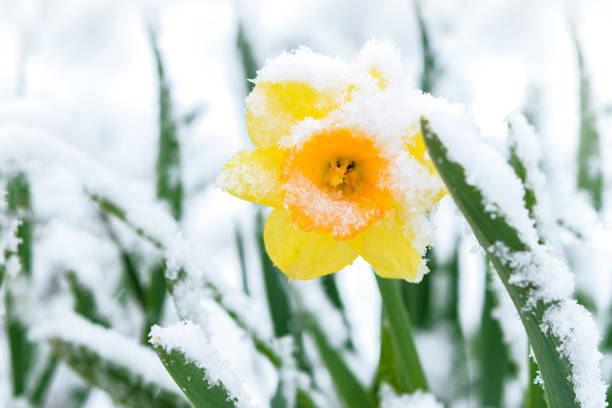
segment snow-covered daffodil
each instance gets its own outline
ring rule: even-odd
[[[310,279],[338,271],[361,256],[372,265],[376,273],[383,277],[419,281],[426,269],[421,258],[433,235],[428,213],[446,192],[427,153],[420,131],[419,118],[436,104],[435,99],[416,90],[407,82],[399,55],[391,44],[370,42],[362,49],[354,62],[348,63],[303,49],[284,54],[269,62],[258,73],[253,90],[248,97],[247,128],[255,149],[239,152],[226,164],[219,179],[219,185],[234,196],[273,208],[266,221],[264,236],[266,249],[274,264],[291,279]]]

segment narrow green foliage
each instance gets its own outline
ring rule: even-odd
[[[143,344],[148,344],[148,334],[152,326],[160,323],[167,292],[165,274],[165,263],[161,263],[151,268],[151,280],[149,285],[145,292],[145,315],[146,319],[142,334],[142,340]]]
[[[430,274],[426,274],[421,282],[417,284],[401,280],[399,281],[400,290],[412,324],[414,327],[424,329],[430,327],[434,322],[431,307],[431,302],[432,278]],[[433,254],[429,246],[426,254],[428,266],[431,266]]]
[[[215,384],[208,381],[206,371],[185,358],[184,354],[177,350],[173,350],[169,352],[162,347],[154,346],[155,351],[174,380],[191,402],[195,408],[231,408],[236,406],[236,400],[225,387],[222,382]]]
[[[400,393],[404,390],[398,369],[396,361],[393,354],[390,323],[383,309],[381,319],[381,340],[379,356],[379,360],[374,387],[374,390],[377,394],[382,384],[388,384],[394,389],[396,393]]]
[[[523,184],[524,190],[523,202],[529,213],[530,219],[537,220],[534,211],[537,201],[535,191],[531,187],[527,180],[528,175],[526,167],[517,153],[516,141],[510,138],[510,164],[513,168],[515,173],[519,178]]]
[[[479,372],[480,376],[479,385],[481,406],[486,407],[503,407],[504,385],[506,379],[515,369],[510,358],[508,347],[503,339],[503,333],[500,324],[493,315],[493,311],[497,307],[498,303],[496,294],[492,287],[492,280],[489,270],[486,274],[485,295],[481,323],[481,328],[479,340],[478,354],[480,368]]]
[[[372,408],[375,406],[373,400],[366,390],[343,360],[341,354],[330,345],[325,335],[313,320],[308,323],[310,331],[314,339],[322,359],[332,379],[335,388],[345,407],[350,408]]]
[[[388,319],[389,323],[392,352],[397,364],[397,369],[401,383],[401,389],[402,393],[409,393],[419,390],[427,391],[428,387],[425,375],[422,368],[417,352],[412,335],[412,330],[409,317],[401,297],[399,285],[397,280],[381,278],[376,275],[376,278],[383,304],[384,313]]]
[[[130,223],[124,210],[108,199],[95,194],[89,194],[90,199],[97,204],[102,212],[108,215],[112,216],[121,221],[139,236],[151,244],[156,248],[163,251],[163,246],[159,240],[146,232],[141,228]]]
[[[296,398],[296,408],[317,408],[317,406],[311,397],[308,393],[302,390],[298,390]]]
[[[242,22],[240,22],[238,26],[237,41],[237,47],[239,51],[242,65],[245,77],[245,87],[247,94],[251,92],[255,84],[248,79],[255,79],[257,72],[257,64],[253,53],[252,48],[244,29]]]
[[[32,369],[36,346],[27,339],[27,332],[28,328],[19,313],[17,303],[19,294],[13,291],[11,287],[7,285],[4,302],[6,311],[4,319],[4,324],[8,341],[13,395],[18,396],[24,394]],[[21,220],[16,233],[20,241],[17,248],[17,254],[20,264],[19,280],[28,280],[31,275],[32,269],[32,215],[30,191],[29,183],[25,174],[19,173],[10,179],[7,184],[7,210]]]
[[[269,309],[272,319],[275,335],[277,337],[281,337],[291,333],[290,325],[293,313],[293,308],[291,303],[287,286],[287,278],[274,266],[265,249],[263,238],[263,225],[264,223],[262,213],[257,213],[257,226],[256,231],[266,293]]]
[[[248,279],[247,272],[247,268],[245,254],[245,248],[243,235],[242,231],[237,224],[235,227],[235,242],[240,264],[241,275],[243,287],[245,294],[249,295]]]
[[[329,274],[320,278],[320,282],[323,288],[323,290],[327,298],[335,309],[341,314],[344,326],[349,334],[346,343],[346,347],[351,350],[354,350],[354,346],[350,334],[351,330],[349,321],[339,291],[336,280],[336,274]]]
[[[115,211],[111,211],[105,212],[105,208],[104,205],[99,203],[101,209],[100,214],[101,219],[107,234],[116,247],[119,252],[119,256],[122,267],[129,291],[143,309],[146,309],[146,302],[144,290],[143,290],[139,273],[136,259],[124,246],[117,235],[108,217],[108,214],[114,215],[121,219],[125,219],[125,216],[122,211],[117,208],[111,209]],[[106,203],[107,206],[111,204]]]
[[[27,276],[31,276],[32,264],[32,225],[31,202],[29,183],[24,173],[19,173],[8,181],[7,186],[7,208],[10,213],[19,217],[20,221],[17,231],[17,236],[20,242],[17,248],[17,253],[20,263],[22,272]]]
[[[19,396],[25,393],[30,373],[32,369],[35,346],[27,340],[27,334],[28,328],[17,314],[14,296],[9,287],[5,295],[5,309],[4,324],[8,341],[9,348],[11,376],[12,382],[12,391],[14,396]]]
[[[528,251],[529,249],[515,229],[508,225],[503,214],[492,214],[485,209],[484,200],[481,191],[467,183],[465,172],[462,166],[448,159],[446,148],[432,130],[424,117],[421,121],[421,127],[429,153],[457,205],[468,221],[481,246],[488,255],[518,311],[541,369],[548,403],[550,407],[578,407],[571,379],[572,373],[570,361],[557,350],[561,341],[549,332],[544,332],[541,326],[544,313],[551,305],[538,301],[529,313],[524,311],[529,297],[529,288],[512,285],[509,280],[514,271],[511,266],[490,249],[495,242],[502,242],[511,252]]]
[[[547,408],[543,387],[539,384],[536,384],[536,379],[538,375],[538,367],[536,363],[533,358],[527,356],[528,360],[528,381],[526,392],[525,408]]]
[[[424,92],[431,93],[433,90],[434,84],[437,74],[437,69],[434,54],[430,43],[430,39],[426,24],[422,14],[420,0],[414,0],[414,7],[420,36],[423,60],[420,87]]]
[[[126,407],[139,408],[143,407],[160,408],[187,408],[191,406],[181,396],[156,384],[146,382],[144,378],[131,370],[128,366],[112,361],[106,360],[94,350],[85,346],[68,342],[58,338],[49,340],[56,355],[93,386],[104,390],[116,403]]]
[[[79,281],[78,277],[74,271],[66,271],[66,278],[69,284],[74,301],[74,311],[91,321],[107,328],[111,327],[110,321],[105,317],[99,313],[96,303],[95,297],[93,293],[89,288]]]
[[[232,308],[226,301],[223,296],[221,291],[211,282],[202,282],[203,286],[210,290],[212,298],[227,315],[235,322],[237,326],[244,330],[251,339],[257,351],[267,358],[274,367],[280,367],[281,362],[280,357],[267,340],[260,337],[255,330],[246,323]],[[128,220],[124,210],[108,199],[94,194],[90,194],[90,198],[96,203],[102,211],[109,215],[114,217],[141,237],[163,252],[166,251],[160,240],[156,238]],[[186,272],[182,270],[174,274],[170,275],[166,274],[166,285],[176,304],[176,302],[173,294],[174,286],[180,284],[186,277]]]
[[[172,214],[176,220],[180,219],[182,214],[183,186],[181,178],[180,148],[178,136],[178,126],[173,115],[172,100],[169,83],[166,77],[164,62],[158,44],[156,34],[153,29],[149,29],[150,43],[154,54],[157,70],[159,86],[159,143],[156,172],[157,180],[157,194],[158,198],[168,203]]]
[[[32,387],[28,392],[28,400],[34,407],[43,406],[44,401],[52,381],[57,369],[59,360],[52,352],[47,358],[47,360],[40,374],[36,379]]]
[[[586,192],[590,199],[592,204],[597,211],[601,210],[603,202],[603,193],[604,183],[601,165],[601,147],[600,136],[597,124],[597,115],[595,110],[589,75],[587,70],[582,47],[578,37],[577,28],[572,26],[571,32],[573,37],[578,65],[579,75],[580,109],[579,142],[577,160],[578,169],[577,180],[577,185],[579,189]]]

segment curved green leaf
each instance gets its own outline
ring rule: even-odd
[[[518,311],[541,370],[547,400],[550,407],[579,407],[571,380],[572,374],[571,363],[559,352],[560,340],[549,331],[544,331],[541,325],[544,313],[551,305],[539,301],[526,313],[526,307],[529,297],[529,287],[520,287],[509,282],[510,277],[515,271],[512,265],[502,259],[497,252],[490,249],[495,242],[502,242],[511,252],[530,251],[529,247],[523,242],[518,232],[507,223],[503,215],[490,213],[485,209],[484,198],[480,190],[467,183],[464,168],[459,164],[448,159],[447,150],[438,137],[432,130],[427,119],[421,118],[421,127],[428,151],[436,167],[457,205],[470,225],[481,246],[488,255]]]

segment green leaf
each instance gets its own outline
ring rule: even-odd
[[[276,337],[282,337],[291,333],[290,325],[293,317],[293,307],[291,303],[287,286],[287,278],[274,266],[265,249],[263,238],[263,234],[264,222],[262,214],[258,212],[256,222],[256,230],[258,247],[261,261],[266,295]]]
[[[4,325],[8,342],[9,350],[12,387],[13,396],[19,396],[24,394],[28,383],[33,366],[33,361],[35,354],[35,345],[28,340],[27,334],[28,328],[20,316],[16,308],[16,299],[10,287],[7,286],[5,296],[5,308]]]
[[[422,70],[420,84],[421,90],[428,93],[432,92],[437,74],[437,70],[435,58],[431,47],[429,35],[422,13],[420,0],[413,0],[416,18],[420,36],[423,60],[422,61]]]
[[[160,408],[187,408],[191,406],[180,395],[158,384],[149,382],[139,373],[134,371],[122,361],[112,361],[105,358],[91,346],[77,343],[56,336],[48,339],[54,353],[77,373],[93,386],[103,390],[118,404],[128,407],[139,408],[143,407]]]
[[[330,345],[325,335],[313,320],[308,323],[309,329],[314,339],[322,360],[327,368],[333,382],[335,388],[345,407],[350,408],[374,408],[374,403],[371,397],[366,390],[343,360],[341,354]]]
[[[543,387],[539,384],[536,384],[536,379],[538,375],[538,368],[537,364],[533,358],[527,356],[528,360],[528,382],[526,392],[525,408],[547,408]]]
[[[148,335],[152,326],[160,323],[167,292],[165,274],[165,263],[160,263],[151,268],[151,281],[145,293],[145,318],[146,316],[145,323],[142,334],[143,343],[148,345]]]
[[[376,276],[376,280],[378,285],[383,305],[384,312],[389,322],[391,342],[393,355],[396,361],[397,368],[401,382],[401,389],[402,393],[409,393],[419,390],[428,391],[427,381],[420,362],[412,336],[412,330],[409,317],[400,292],[399,281],[392,279],[387,279]]]
[[[336,280],[336,274],[329,274],[321,277],[319,280],[322,286],[325,295],[332,305],[342,316],[343,323],[347,331],[348,335],[346,342],[347,349],[351,350],[355,350],[355,348],[351,338],[351,330],[349,321],[339,291]]]
[[[7,206],[8,212],[20,218],[20,224],[17,230],[17,237],[20,241],[17,248],[17,253],[20,263],[22,272],[27,276],[31,276],[32,264],[32,222],[30,189],[28,180],[23,173],[19,173],[8,181],[6,189],[7,191]]]
[[[244,29],[242,22],[240,22],[238,26],[237,43],[237,47],[240,53],[241,61],[245,77],[245,81],[247,94],[251,92],[255,84],[248,79],[255,79],[257,72],[257,64],[249,41]]]
[[[184,355],[179,351],[174,349],[169,352],[162,347],[158,346],[154,346],[155,351],[174,380],[192,403],[195,408],[231,408],[236,407],[236,402],[229,392],[222,383],[217,384],[213,384],[207,381],[206,372],[195,364],[187,360]]]
[[[484,198],[480,190],[467,183],[465,172],[462,166],[448,158],[447,150],[438,137],[431,129],[428,120],[421,118],[421,127],[428,151],[437,169],[458,207],[466,218],[481,246],[489,257],[508,292],[520,316],[542,372],[547,400],[550,407],[578,407],[571,378],[572,374],[571,363],[558,350],[561,341],[549,331],[545,332],[541,325],[544,313],[551,305],[538,302],[529,312],[525,311],[529,296],[530,287],[518,287],[509,282],[510,277],[515,271],[511,265],[503,260],[496,252],[490,250],[492,245],[497,242],[503,243],[512,253],[530,250],[520,237],[518,232],[507,223],[503,214],[491,213],[485,210]]]
[[[26,338],[28,328],[21,316],[18,303],[22,294],[14,290],[8,281],[4,300],[6,312],[4,322],[8,342],[11,367],[12,390],[14,396],[22,395],[25,391],[32,369],[35,353],[35,345]],[[17,229],[16,236],[20,241],[17,247],[17,254],[20,265],[20,270],[16,280],[28,281],[31,275],[32,263],[32,215],[30,191],[29,183],[25,174],[19,173],[11,178],[7,184],[7,211],[20,219],[20,224]],[[27,282],[18,282],[24,285]]]
[[[602,171],[602,164],[600,136],[597,124],[597,119],[588,71],[586,65],[581,44],[578,37],[577,28],[572,25],[571,32],[574,42],[578,66],[579,76],[580,110],[579,142],[577,160],[578,169],[577,180],[577,185],[579,189],[586,192],[590,199],[592,204],[597,211],[601,210],[603,202],[603,197],[604,181]]]
[[[180,219],[182,214],[183,194],[183,186],[181,178],[180,146],[178,136],[178,126],[173,115],[172,102],[170,87],[165,74],[164,62],[159,48],[155,31],[150,27],[149,34],[151,46],[154,54],[157,70],[159,86],[158,92],[159,96],[159,132],[157,165],[156,169],[157,183],[157,197],[169,204],[171,212],[175,219]]]
[[[242,231],[236,223],[235,230],[235,239],[236,249],[238,253],[243,289],[244,293],[248,295],[250,294],[248,284],[247,268],[245,255],[245,251],[244,240]]]
[[[47,358],[47,360],[39,376],[35,380],[33,385],[28,392],[28,399],[33,406],[43,406],[43,404],[54,375],[57,369],[59,360],[52,352]]]
[[[404,389],[397,366],[396,360],[393,354],[390,323],[383,309],[381,319],[381,327],[379,361],[377,370],[374,390],[377,394],[383,384],[388,384],[394,389],[396,393],[400,393]]]
[[[481,323],[481,328],[478,347],[478,353],[480,369],[479,373],[480,377],[479,383],[481,407],[497,407],[503,405],[504,386],[507,376],[515,371],[509,355],[509,351],[507,346],[504,342],[502,329],[498,321],[493,315],[493,311],[497,306],[498,302],[496,294],[492,287],[492,281],[489,270],[486,272],[485,295]]]
[[[67,271],[66,275],[74,301],[74,308],[75,312],[83,316],[93,322],[101,325],[107,328],[111,326],[110,321],[98,312],[95,297],[92,291],[82,283],[79,280],[75,272],[73,271]]]

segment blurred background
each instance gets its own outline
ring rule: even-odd
[[[236,150],[252,148],[246,129],[245,101],[257,68],[282,52],[304,45],[319,53],[350,60],[368,39],[391,40],[401,53],[414,86],[448,100],[465,104],[486,137],[503,147],[508,113],[523,112],[539,134],[550,210],[559,225],[557,246],[575,271],[581,300],[593,311],[604,337],[609,329],[612,286],[612,241],[605,229],[611,223],[610,186],[612,171],[612,58],[610,52],[612,3],[605,0],[564,1],[548,0],[366,0],[157,1],[0,0],[0,126],[14,124],[40,129],[68,142],[100,164],[143,186],[169,206],[187,239],[195,243],[216,272],[234,290],[246,290],[264,313],[268,313],[257,227],[259,209],[215,188],[215,180],[222,166]],[[451,406],[522,406],[529,375],[526,342],[517,316],[486,277],[486,264],[470,231],[447,196],[436,215],[436,238],[430,260],[431,272],[420,286],[405,285],[405,297],[417,335],[418,350],[434,394]],[[139,338],[144,314],[129,298],[119,307],[122,272],[115,247],[100,238],[100,222],[92,208],[71,201],[78,189],[59,167],[30,185],[35,221],[31,297],[71,303],[65,273],[66,265],[74,266],[79,280],[94,290],[99,309],[118,331]],[[336,274],[333,283],[341,299],[341,326],[350,330],[348,362],[363,383],[370,384],[378,371],[381,305],[373,274],[366,263],[360,260]],[[253,345],[210,300],[202,299],[209,314],[207,332],[213,344],[241,378],[254,403],[265,406],[277,387],[274,370],[254,358]],[[173,193],[159,196],[160,123],[169,117],[176,128],[177,158],[173,159],[181,187],[179,205]],[[75,390],[86,389],[82,379],[60,364],[48,390],[44,406],[65,407]],[[500,353],[508,355],[502,384],[487,384],[482,374],[489,372],[481,352],[483,326],[496,325],[497,339],[494,364],[500,366]],[[17,404],[13,398],[8,342],[0,335],[0,404]],[[581,125],[588,115],[598,134],[597,153],[584,164],[579,161]],[[146,266],[151,248],[117,226],[124,247]],[[319,282],[293,282],[289,285],[316,308]],[[79,406],[113,407],[104,391],[89,390]],[[576,181],[581,165],[602,176],[597,191]],[[177,320],[172,302],[166,302],[158,320],[163,323]],[[612,339],[608,339],[603,378],[610,382]],[[315,374],[324,387],[331,387],[331,381],[314,363]]]

